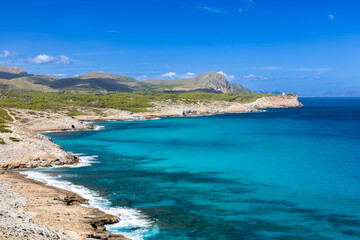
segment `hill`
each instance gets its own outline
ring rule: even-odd
[[[0,65],[0,79],[10,79],[19,77],[28,76],[29,74],[23,69],[19,67],[15,66],[4,66]]]
[[[47,92],[65,91],[68,92],[83,92],[98,91],[111,92],[109,91],[122,92],[149,91],[168,92],[190,92],[199,91],[213,93],[252,93],[252,91],[239,84],[230,84],[224,75],[213,72],[204,73],[193,78],[173,80],[152,79],[145,81],[139,81],[133,78],[122,75],[112,74],[104,72],[90,72],[80,76],[68,78],[59,78],[48,75],[32,75],[27,73],[24,69],[17,67],[0,66],[0,84],[5,88],[20,90]]]
[[[151,84],[144,83],[133,78],[121,75],[110,74],[103,72],[91,72],[77,77],[59,79],[49,83],[48,86],[54,89],[58,89],[72,91],[70,90],[83,91],[94,91],[98,90],[103,91],[112,91],[129,92],[145,90],[151,90]]]

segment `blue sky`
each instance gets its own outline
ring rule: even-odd
[[[302,95],[315,95],[330,91],[360,90],[360,1],[351,0],[291,0],[240,0],[236,1],[214,0],[117,0],[1,0],[0,29],[0,65],[18,65],[35,74],[51,74],[61,76],[79,75],[91,71],[103,71],[131,76],[140,79],[159,77],[171,79],[190,76],[210,71],[225,73],[230,81],[240,83],[254,90],[277,90],[298,93]]]

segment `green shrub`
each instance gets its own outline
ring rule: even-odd
[[[0,128],[0,133],[11,133],[14,131],[4,128]]]
[[[20,140],[14,137],[9,137],[10,140],[14,142],[19,142]]]

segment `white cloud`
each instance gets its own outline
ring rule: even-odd
[[[66,56],[61,55],[59,59],[59,63],[62,64],[70,64],[71,62],[70,58]]]
[[[328,15],[329,19],[334,20],[335,18],[335,16],[331,14]]]
[[[243,80],[255,81],[258,80],[268,80],[268,78],[262,75],[246,74],[244,75],[243,76]]]
[[[179,75],[174,72],[169,72],[167,73],[161,74],[160,77],[162,78],[166,78],[173,79],[177,77],[179,77],[177,76]]]
[[[5,57],[16,56],[19,54],[17,52],[13,51],[4,50],[3,52],[5,53],[1,54],[0,53],[0,57]]]
[[[45,55],[47,54],[41,54],[43,55],[39,55],[33,58],[29,58],[29,62],[35,64],[52,63],[54,63],[56,60],[56,58],[51,56]]]
[[[228,77],[227,75],[227,80],[232,81],[236,79],[235,75],[229,75]]]
[[[217,73],[225,76],[226,78],[227,76],[227,74],[222,71],[218,71]]]
[[[229,75],[222,71],[218,71],[217,73],[222,75],[226,77],[227,80],[231,81],[236,79],[236,76],[234,75]]]
[[[71,62],[70,58],[67,57],[62,55],[59,57],[50,56],[45,54],[41,54],[33,58],[29,58],[28,61],[29,63],[38,64],[70,64]]]
[[[183,78],[192,78],[196,76],[196,74],[191,72],[189,72],[184,74],[180,77]]]
[[[148,76],[146,75],[140,75],[142,76],[137,76],[136,79],[142,81],[148,79]]]

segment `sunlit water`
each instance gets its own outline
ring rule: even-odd
[[[107,226],[110,231],[138,239],[249,239],[253,240],[276,239],[360,239],[360,99],[325,99],[303,98],[304,108],[274,109],[261,113],[215,115],[206,117],[172,118],[151,121],[121,122],[108,122],[96,123],[105,127],[97,131],[51,133],[47,134],[67,151],[88,156],[80,167],[43,169],[28,172],[29,176],[59,187],[73,190],[89,198],[92,206],[101,208],[105,211],[119,216],[121,221],[117,224]]]

